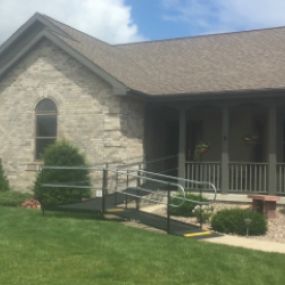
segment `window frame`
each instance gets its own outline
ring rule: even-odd
[[[42,161],[41,155],[43,155],[39,153],[39,141],[52,140],[55,142],[57,138],[58,132],[58,111],[56,103],[52,99],[48,98],[44,98],[37,103],[35,109],[34,123],[35,125],[35,136],[34,159],[36,161]],[[55,119],[55,127],[54,125],[55,131],[55,135],[53,136],[39,136],[38,133],[39,118],[45,116],[50,117],[54,117]],[[38,110],[40,105],[45,101],[50,102],[51,102],[53,108],[49,110],[41,111],[43,110]]]

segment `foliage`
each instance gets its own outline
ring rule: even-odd
[[[33,195],[26,193],[21,193],[13,191],[9,191],[1,192],[0,190],[0,205],[3,206],[12,206],[17,207],[15,206],[20,206],[22,202],[31,197]]]
[[[80,202],[82,199],[90,196],[90,181],[88,169],[52,169],[46,168],[40,173],[38,175],[34,188],[35,198],[39,200],[41,204],[45,207],[57,206],[58,205]],[[62,142],[58,142],[48,147],[44,153],[43,160],[44,158],[44,166],[66,166],[70,167],[79,166],[87,166],[84,157],[79,152],[77,148],[64,141]],[[43,187],[42,184],[53,184],[53,187]],[[66,186],[70,185],[70,187],[62,188],[64,187],[54,187],[54,185]],[[77,188],[74,186],[83,186],[88,188]]]
[[[195,146],[194,153],[194,160],[197,161],[201,161],[202,157],[206,154],[207,154],[207,153],[209,149],[209,144],[204,142],[201,142]]]
[[[254,212],[250,210],[236,208],[232,209],[225,209],[218,212],[212,218],[211,222],[213,229],[219,232],[235,234],[242,235],[246,235],[248,230],[248,235],[262,235],[266,233],[267,229],[267,222],[264,216],[260,213]]]
[[[203,201],[207,201],[207,199],[202,196],[195,194],[187,193],[187,189],[186,192],[186,199],[191,200],[193,201],[185,201],[180,207],[170,206],[170,213],[171,215],[182,216],[187,216],[185,217],[193,216],[193,211],[197,203],[193,202],[194,201],[198,201],[196,202]],[[181,194],[177,194],[177,195],[172,197],[171,200],[171,204],[174,205],[178,205],[181,203],[181,199],[183,198]]]
[[[285,284],[284,266],[285,262],[285,255],[281,254],[264,252],[202,242],[188,238],[183,238],[172,235],[163,235],[125,226],[117,222],[97,220],[91,215],[88,219],[79,215],[72,216],[56,212],[50,213],[44,218],[36,211],[19,208],[0,207],[0,261],[1,267],[0,284],[18,285],[22,284],[35,285],[59,284],[64,285],[105,285],[114,284],[160,285],[164,284],[179,285],[185,284],[206,285],[235,285],[248,284],[253,285],[272,284]]]
[[[214,209],[212,206],[206,205],[201,205],[203,206],[198,205],[194,207],[193,214],[196,218],[199,223],[202,223],[209,222],[211,217],[212,217]]]
[[[4,170],[2,165],[2,161],[0,159],[0,192],[7,191],[10,189],[8,180],[6,176],[5,175]]]

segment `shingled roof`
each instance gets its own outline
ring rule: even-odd
[[[285,27],[250,31],[175,39],[116,45],[111,45],[97,39],[59,22],[47,16],[39,15],[50,23],[49,30],[63,41],[129,89],[150,95],[175,95],[180,94],[191,95],[203,93],[216,94],[222,92],[252,90],[281,89],[285,88]]]
[[[208,93],[244,90],[252,90],[285,88],[285,27],[280,28],[225,34],[221,34],[180,39],[133,44],[118,46],[142,68],[151,74],[155,84],[149,87],[148,91],[152,94],[172,94],[183,93],[187,94]]]

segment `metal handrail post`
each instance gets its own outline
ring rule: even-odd
[[[102,212],[103,216],[106,210],[106,198],[108,183],[108,171],[107,167],[103,169],[102,187]]]
[[[129,170],[127,170],[127,172],[126,176],[127,174],[126,179],[126,186],[128,189],[129,185]],[[125,195],[125,209],[127,209],[128,205],[128,197],[129,196]]]
[[[170,193],[170,189],[168,189],[167,192],[167,232],[169,235],[170,231],[170,200],[171,196]]]
[[[114,197],[115,201],[115,205],[119,204],[118,203],[118,190],[119,184],[118,186],[119,182],[119,174],[117,170],[116,172],[115,189],[115,193]]]
[[[41,182],[39,187],[41,187],[42,189],[43,175],[44,167],[43,169],[41,166],[40,180]],[[43,217],[45,215],[45,211],[44,204],[42,201],[40,201],[42,213]],[[41,193],[43,192],[41,188],[40,194]],[[41,197],[40,200],[42,200]]]
[[[137,187],[140,187],[141,185],[141,175],[140,177],[141,164],[139,164],[137,174]],[[139,211],[140,209],[140,200],[138,197],[135,201],[136,205],[136,210]],[[137,190],[137,196],[138,194],[138,188]]]

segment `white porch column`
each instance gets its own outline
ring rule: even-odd
[[[276,173],[277,155],[276,156],[277,142],[276,138],[277,134],[277,114],[276,105],[270,105],[268,111],[268,126],[267,130],[268,148],[268,193],[272,194],[276,193],[277,187],[277,177]]]
[[[229,189],[229,111],[228,106],[223,106],[222,113],[222,143],[221,164],[221,192],[227,192]]]
[[[185,178],[185,172],[186,152],[186,128],[187,124],[186,119],[186,111],[184,108],[179,110],[179,140],[178,159],[178,176],[182,178]]]

